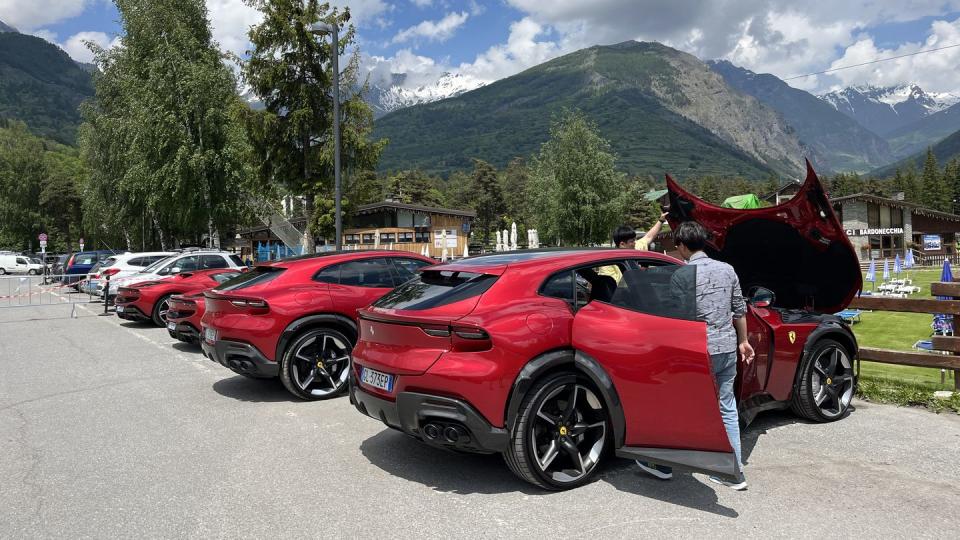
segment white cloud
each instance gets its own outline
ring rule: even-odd
[[[86,31],[77,33],[72,36],[64,43],[60,45],[73,59],[79,62],[88,63],[93,61],[93,54],[86,45],[87,42],[91,42],[103,48],[111,48],[119,44],[119,38],[115,37],[111,39],[106,33],[95,31]]]
[[[507,43],[494,46],[478,56],[472,63],[461,64],[457,71],[486,82],[491,82],[518,72],[551,59],[564,51],[563,46],[552,41],[538,41],[537,37],[545,32],[545,28],[530,18],[525,18],[511,24]]]
[[[432,0],[410,0],[413,4],[420,8],[423,8],[428,7],[432,4]]]
[[[30,34],[43,39],[51,43],[57,43],[58,34],[55,33],[46,29],[40,29],[29,32]]]
[[[242,57],[249,47],[248,32],[251,26],[258,24],[262,21],[262,14],[257,10],[247,5],[241,0],[207,0],[207,4],[213,37],[219,43],[222,50],[232,52]]]
[[[425,20],[418,24],[402,30],[396,34],[392,40],[392,43],[402,43],[420,38],[423,38],[429,41],[443,42],[453,36],[457,29],[461,27],[469,18],[469,14],[465,12],[458,13],[454,12],[448,14],[438,21]]]
[[[0,0],[0,20],[15,27],[20,31],[29,32],[36,30],[44,26],[60,22],[74,17],[82,13],[86,6],[96,0]]]
[[[957,91],[960,87],[960,72],[955,68],[960,62],[960,48],[951,48],[834,72],[826,78],[835,82],[837,87],[855,84],[868,84],[883,86],[909,82],[914,82],[926,91],[939,92]],[[850,66],[879,59],[893,57],[960,43],[960,18],[951,21],[939,20],[932,23],[929,33],[924,41],[903,44],[893,49],[878,48],[870,37],[862,36],[854,43],[845,49],[841,57],[832,62],[829,68]]]

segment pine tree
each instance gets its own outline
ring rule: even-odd
[[[531,227],[530,204],[528,197],[529,170],[524,159],[518,157],[509,162],[506,168],[502,173],[502,189],[505,199],[506,210],[505,212],[507,221],[516,223],[521,232]]]
[[[936,158],[931,148],[928,149],[921,178],[923,191],[921,200],[924,205],[932,209],[944,211],[949,211],[952,205],[950,189],[947,185],[945,180],[938,167]]]
[[[501,218],[506,211],[506,207],[501,186],[496,169],[484,160],[474,159],[474,171],[471,179],[474,207],[477,215],[476,223],[481,241],[486,244],[492,236],[493,231],[497,229]]]

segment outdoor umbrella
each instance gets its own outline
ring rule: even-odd
[[[888,264],[888,259],[884,259],[883,276],[883,280],[886,281],[890,279],[890,274]]]
[[[944,314],[935,314],[932,326],[936,335],[953,335],[953,316]],[[953,278],[949,260],[945,260],[940,280],[942,282],[952,282]],[[938,300],[948,300],[952,298],[943,296],[938,296]]]
[[[913,267],[915,264],[914,258],[912,250],[908,249],[905,256],[904,263],[905,268],[909,269]]]
[[[902,270],[902,266],[899,254],[898,253],[895,257],[894,266],[894,272],[895,274],[899,274]]]
[[[380,236],[379,229],[376,229],[374,235],[374,249],[379,249],[380,245]]]
[[[865,281],[869,282],[873,285],[876,279],[876,268],[875,261],[871,260],[868,270],[865,277]]]

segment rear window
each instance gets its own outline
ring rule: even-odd
[[[222,291],[230,291],[239,290],[269,282],[277,278],[285,270],[284,268],[264,266],[259,266],[248,272],[243,273],[232,279],[231,279],[216,287],[215,290]]]
[[[232,262],[239,267],[241,267],[245,266],[245,263],[236,255],[230,255],[229,257]]]
[[[393,290],[372,305],[372,306],[387,309],[410,310],[422,310],[438,307],[481,295],[489,289],[496,280],[497,276],[476,273],[433,270],[428,270]]]
[[[102,268],[108,267],[116,263],[117,261],[117,257],[115,256],[111,256],[104,260],[99,263],[99,267]]]

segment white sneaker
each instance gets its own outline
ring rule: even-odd
[[[747,489],[747,483],[745,477],[741,476],[739,482],[733,482],[722,479],[714,476],[710,476],[709,480],[715,483],[723,485],[737,491],[742,491]]]
[[[644,471],[653,476],[662,480],[668,480],[672,479],[672,469],[664,470],[660,469],[657,465],[651,463],[643,462],[639,460],[635,460],[636,464]]]

